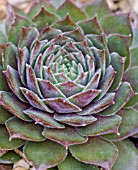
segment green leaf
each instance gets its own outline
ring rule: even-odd
[[[117,149],[114,144],[101,138],[97,137],[91,137],[86,143],[78,145],[74,145],[69,147],[70,151],[73,156],[74,157],[78,160],[82,162],[95,165],[100,166],[106,169],[110,170],[114,163],[116,159],[117,155]]]
[[[133,135],[138,133],[138,111],[134,109],[130,109],[132,108],[128,109],[124,109],[120,110],[117,114],[122,117],[122,121],[119,128],[118,133],[119,131],[118,135],[114,134],[106,135],[104,135],[104,138],[114,141],[119,141],[123,139],[127,138],[131,136],[133,136]]]
[[[38,29],[39,31],[43,29],[47,24],[50,25],[60,19],[55,15],[54,14],[49,12],[46,10],[45,9],[43,6],[40,11],[39,10],[38,14],[33,17],[32,21],[32,25]]]
[[[1,106],[0,107],[0,124],[5,124],[5,121],[9,119],[9,118],[13,116],[13,115],[6,110],[6,109]]]
[[[65,158],[67,153],[65,148],[59,144],[48,140],[41,142],[30,142],[26,143],[26,144],[24,148],[24,153],[28,160],[29,161],[34,165],[36,169],[45,169],[53,167],[57,165],[62,162]]]
[[[43,132],[43,135],[47,138],[56,142],[59,143],[67,148],[68,148],[69,145],[71,145],[83,143],[87,141],[88,140],[87,137],[82,136],[78,133],[74,127],[68,126],[66,128],[62,129],[55,129],[45,128]]]
[[[107,35],[116,33],[119,34],[128,36],[129,35],[131,36],[131,40],[132,40],[133,32],[131,26],[131,20],[130,13],[123,13],[119,14],[121,13],[117,14],[118,13],[114,14],[107,15],[102,18],[101,17],[100,23],[103,29]]]
[[[115,116],[105,117],[95,116],[96,119],[97,117],[97,121],[93,122],[92,124],[88,125],[85,127],[78,127],[77,130],[81,135],[86,136],[95,136],[104,134],[113,133],[117,133],[118,131],[118,129],[122,119],[120,116],[116,115],[113,115]]]
[[[10,151],[8,152],[4,155],[1,157],[0,158],[0,163],[3,164],[12,164],[20,160],[22,158],[20,156],[13,151]]]
[[[59,170],[98,170],[98,167],[91,165],[83,163],[80,161],[79,161],[70,155],[68,155],[64,161],[60,164],[58,166]]]
[[[101,114],[99,115],[106,116],[110,116],[115,114],[116,113],[129,101],[135,94],[130,85],[128,82],[123,82],[120,86],[116,92],[114,100],[115,104],[113,105],[112,105],[103,111],[99,113]]]
[[[118,149],[118,155],[117,160],[116,160],[114,165],[112,169],[113,170],[137,170],[138,166],[138,152],[134,145],[128,140],[122,140],[124,141],[116,142],[114,143]]]
[[[131,60],[130,67],[137,66],[138,66],[138,56],[137,58],[138,51],[138,47],[134,48],[132,48],[131,51]],[[138,42],[138,41],[137,40],[137,42]],[[137,43],[137,45],[138,45],[138,44]]]
[[[0,90],[10,91],[10,89],[8,85],[7,81],[3,73],[3,68],[4,67],[0,66],[0,82],[1,80],[0,86]]]
[[[108,46],[110,53],[112,52],[116,52],[122,57],[126,57],[125,67],[125,71],[129,66],[130,62],[130,52],[129,48],[130,44],[130,36],[125,36],[116,34],[112,34],[108,36]]]
[[[8,36],[8,41],[13,43],[13,44],[17,46],[19,41],[22,30],[22,26],[27,27],[30,25],[30,21],[26,18],[20,16],[16,16],[13,21],[10,27],[9,33]]]
[[[79,8],[73,3],[69,0],[65,0],[63,4],[57,9],[56,13],[62,18],[64,18],[67,14],[68,12],[70,16],[74,21],[78,21],[86,19],[87,17],[86,13]]]
[[[13,117],[6,121],[6,126],[8,130],[10,135],[10,139],[17,138],[23,139],[26,140],[39,141],[43,141],[45,139],[44,136],[42,136],[43,127],[39,125],[35,125],[33,121],[33,123],[29,122],[26,122],[19,119],[15,117]]]
[[[134,91],[138,93],[138,66],[134,67],[133,67],[127,70],[128,71],[124,74],[123,81],[127,81],[130,82],[131,85]],[[138,94],[131,98],[130,100],[127,104],[126,107],[131,106],[132,106],[138,102]]]
[[[105,15],[109,14],[110,10],[109,12],[109,8],[106,2],[107,1],[101,0],[95,0],[91,3],[87,3],[89,4],[85,6],[85,9],[90,18],[95,16],[96,14],[98,17],[98,19],[104,16]]]
[[[0,143],[0,148],[2,149],[11,150],[19,147],[23,145],[24,144],[24,140],[20,139],[14,139],[10,141],[9,138],[9,134],[6,128],[7,127],[5,127],[2,125],[0,125],[0,140],[1,138]]]

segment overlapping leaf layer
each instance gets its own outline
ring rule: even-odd
[[[138,154],[133,145],[125,139],[138,133],[138,109],[135,107],[138,102],[137,91],[138,93],[138,64],[132,66],[133,61],[138,60],[135,55],[131,55],[130,45],[134,44],[133,37],[133,33],[130,22],[130,13],[120,14],[111,14],[105,1],[99,0],[81,7],[79,7],[70,0],[65,0],[60,6],[56,7],[48,1],[40,0],[39,2],[35,2],[27,15],[15,7],[8,4],[8,9],[5,30],[1,30],[1,34],[6,37],[1,37],[0,52],[0,111],[0,149],[5,150],[4,154],[0,159],[0,163],[13,163],[13,161],[9,161],[9,155],[18,158],[16,154],[10,151],[18,149],[23,152],[25,159],[38,170],[50,169],[69,170],[73,169],[78,170],[94,169],[96,170],[100,167],[110,170],[117,170],[123,158],[127,162],[129,158],[125,157],[121,154],[122,150],[127,154],[131,151],[135,154],[135,158],[131,160],[130,167],[138,168]]]

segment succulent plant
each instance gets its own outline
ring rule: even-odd
[[[59,1],[52,1],[40,0],[34,3],[27,15],[17,8],[9,4],[6,21],[0,32],[0,82],[0,146],[1,154],[0,163],[13,163],[20,159],[20,155],[32,166],[38,170],[43,170],[47,169],[56,170],[97,170],[101,168],[108,170],[137,170],[138,166],[138,152],[135,146],[130,142],[129,137],[138,137],[138,65],[136,39],[133,40],[133,32],[130,19],[130,13],[111,14],[105,0],[97,0],[79,7],[75,3],[70,0],[66,0],[59,6],[53,6]]]

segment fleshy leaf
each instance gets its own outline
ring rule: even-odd
[[[62,128],[66,127],[64,125],[60,123],[55,120],[54,119],[53,115],[50,114],[46,112],[32,108],[28,109],[23,112],[28,116],[32,118],[35,122],[35,124],[37,123],[46,127],[53,128]]]
[[[125,71],[127,69],[130,63],[130,52],[129,48],[130,44],[130,36],[125,36],[117,34],[112,34],[108,36],[108,47],[110,52],[116,52],[122,57],[126,57],[125,67]]]
[[[24,144],[24,140],[20,139],[14,139],[10,141],[9,140],[9,134],[6,128],[7,127],[5,127],[2,125],[0,125],[0,140],[1,138],[0,143],[0,149],[4,149],[9,150],[17,148],[23,145]]]
[[[8,85],[7,81],[3,73],[3,68],[4,67],[0,66],[0,82],[1,80],[0,86],[0,90],[10,91],[10,89]]]
[[[8,152],[4,155],[1,157],[0,158],[0,163],[3,164],[12,164],[20,160],[22,158],[20,156],[13,151],[10,151]]]
[[[30,121],[30,118],[23,113],[23,111],[29,108],[29,105],[26,104],[20,101],[13,93],[2,91],[0,91],[0,105],[1,105],[14,115],[21,119],[26,121]]]
[[[138,164],[138,152],[133,144],[134,143],[132,143],[128,140],[122,140],[124,141],[116,142],[114,143],[118,149],[118,153],[119,153],[116,161],[115,162],[114,167],[113,165],[112,170],[120,170],[118,169],[125,170],[131,170],[129,169],[137,170]]]
[[[42,135],[43,127],[39,125],[35,125],[34,123],[30,123],[29,121],[29,123],[21,120],[15,117],[13,117],[6,121],[6,126],[9,132],[10,138],[10,140],[14,138],[25,139],[23,140],[39,141],[43,141],[45,139]]]
[[[113,141],[119,141],[123,139],[130,137],[128,136],[133,136],[133,135],[138,133],[138,111],[134,109],[122,109],[124,110],[120,110],[117,114],[122,117],[122,123],[120,125],[119,130],[119,134],[117,135],[114,134],[110,135],[112,134],[108,135],[104,135],[105,138]]]
[[[42,100],[45,102],[43,103],[45,103],[49,106],[54,110],[59,113],[67,113],[78,112],[82,110],[77,106],[67,100],[66,100],[62,98],[49,98],[47,99]]]
[[[53,113],[53,111],[45,105],[43,101],[38,97],[38,95],[31,91],[25,88],[21,88],[23,87],[20,88],[22,92],[32,106],[38,109],[43,110],[48,112]]]
[[[109,90],[109,91],[113,91],[117,90],[121,82],[123,77],[124,71],[125,58],[120,57],[117,53],[112,53],[111,56],[111,64],[116,72],[116,75],[112,84]]]
[[[91,165],[86,164],[79,161],[70,155],[68,155],[64,161],[60,164],[58,166],[59,170],[98,170],[98,167]]]
[[[114,144],[101,138],[97,137],[90,137],[88,141],[86,143],[78,145],[74,145],[69,147],[71,154],[77,159],[82,162],[95,165],[100,166],[108,170],[110,170],[114,163],[116,159],[117,155],[117,149]]]
[[[85,35],[86,34],[96,34],[100,35],[102,32],[102,30],[98,22],[97,17],[93,17],[92,19],[88,19],[88,20],[81,21],[78,23],[81,28],[83,29]]]
[[[34,23],[32,23],[34,27],[38,28],[39,31],[43,29],[47,24],[50,25],[60,19],[55,15],[54,14],[47,11],[47,9],[46,11],[44,7],[42,7],[38,14],[33,17],[32,22]]]
[[[48,140],[41,142],[30,142],[26,143],[25,147],[24,148],[24,153],[29,161],[30,161],[32,165],[34,165],[36,169],[40,170],[45,169],[56,166],[57,165],[62,162],[65,158],[67,153],[65,148],[59,144]]]
[[[96,116],[94,117],[98,119],[93,123],[89,125],[88,125],[85,127],[81,127],[77,128],[77,130],[81,135],[86,136],[94,136],[111,133],[117,133],[118,131],[118,129],[122,119],[120,116],[116,115],[108,117],[104,117]]]
[[[132,48],[131,51],[131,61],[130,65],[131,67],[136,66],[138,66],[138,56],[137,58],[138,51],[138,47],[134,48]]]
[[[14,19],[13,20],[12,24],[11,24],[8,36],[8,41],[11,42],[17,46],[19,41],[20,36],[22,31],[22,26],[27,27],[30,25],[30,22],[27,18],[16,15]]]
[[[115,93],[107,93],[103,98],[95,102],[93,102],[87,106],[80,112],[77,114],[84,115],[89,115],[91,114],[98,113],[107,108],[111,105],[114,104],[113,98],[114,100]]]
[[[133,34],[130,22],[130,13],[124,13],[120,14],[112,14],[104,16],[100,21],[100,23],[103,29],[107,35],[110,34],[116,33],[118,34],[125,35],[127,36],[131,34],[131,39],[133,35]]]
[[[85,6],[85,9],[87,13],[89,16],[90,17],[94,17],[95,15],[96,13],[99,19],[100,18],[107,14],[109,14],[110,10],[109,12],[109,8],[106,1],[100,0],[94,0],[93,2]]]
[[[131,98],[135,95],[135,93],[132,89],[129,83],[127,82],[123,82],[120,86],[116,92],[114,100],[115,104],[111,106],[105,110],[101,112],[100,111],[100,115],[104,116],[108,116],[113,115],[119,111]]]
[[[74,126],[85,126],[92,123],[97,120],[96,118],[91,115],[85,116],[83,116],[71,113],[72,114],[61,114],[63,115],[59,114],[55,114],[54,116],[54,120],[55,119],[60,122],[62,122],[69,125]]]
[[[49,139],[61,144],[62,145],[66,147],[64,148],[68,148],[68,146],[76,144],[79,144],[84,143],[88,140],[87,137],[82,136],[78,133],[74,127],[71,127],[69,126],[63,129],[55,129],[45,128],[43,132],[43,134],[46,138],[50,138]]]
[[[138,67],[136,66],[137,67],[133,67],[127,70],[128,71],[124,74],[123,81],[127,81],[130,82],[131,85],[133,89],[137,94],[138,92]],[[138,94],[135,96],[131,98],[129,102],[126,106],[131,106],[137,103],[138,101]]]
[[[65,0],[63,4],[58,8],[56,12],[59,16],[63,17],[66,16],[67,13],[69,13],[69,14],[74,21],[78,21],[86,19],[87,17],[86,13],[79,8],[73,3],[69,0]]]
[[[12,114],[7,111],[9,110],[7,110],[1,106],[0,107],[0,124],[5,124],[5,121],[9,119],[9,118],[13,116]]]
[[[18,46],[20,48],[27,47],[29,49],[32,43],[38,35],[39,33],[37,29],[33,27],[28,28],[22,27],[22,34],[21,34]]]

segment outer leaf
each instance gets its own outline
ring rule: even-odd
[[[110,170],[114,163],[116,159],[117,155],[117,148],[111,143],[105,140],[98,137],[91,137],[86,143],[79,145],[74,145],[69,147],[71,153],[74,157],[80,161],[85,163],[97,165],[102,167],[108,170]]]
[[[123,139],[128,138],[130,136],[132,136],[138,133],[138,111],[133,109],[122,109],[124,110],[120,110],[118,113],[118,115],[122,117],[122,123],[120,124],[119,131],[118,135],[112,134],[108,135],[104,135],[105,138],[113,141],[119,141]]]
[[[6,126],[8,130],[10,135],[10,139],[17,138],[26,140],[39,141],[43,141],[45,139],[42,135],[42,133],[43,127],[39,125],[35,125],[34,123],[30,123],[29,121],[29,123],[21,120],[15,117],[12,118],[11,118],[7,121],[6,122]]]
[[[51,140],[55,141],[55,142],[59,143],[67,148],[71,145],[84,143],[88,140],[87,137],[84,137],[79,134],[74,127],[67,126],[65,129],[55,129],[45,128],[43,132],[43,135]]]
[[[20,156],[13,151],[10,151],[8,152],[4,155],[1,157],[0,158],[0,163],[3,164],[12,164],[20,160],[22,158]]]
[[[9,118],[13,116],[13,115],[9,113],[6,109],[1,106],[0,107],[0,124],[5,124],[5,121],[9,119]]]
[[[59,144],[48,140],[47,140],[43,142],[29,142],[25,145],[24,149],[24,153],[29,161],[31,161],[32,165],[34,165],[36,169],[40,170],[45,169],[56,166],[57,165],[62,162],[65,158],[67,153],[65,148]]]
[[[60,164],[58,166],[59,170],[98,170],[98,167],[91,165],[86,164],[79,161],[74,158],[70,155],[68,155],[64,161]]]
[[[2,149],[11,150],[19,147],[23,145],[24,144],[24,140],[20,139],[14,139],[10,141],[9,140],[9,134],[6,128],[7,127],[5,127],[2,125],[0,125],[0,140],[1,138],[0,143],[0,148]]]
[[[65,2],[58,8],[56,12],[59,16],[63,17],[66,16],[67,13],[69,13],[69,14],[74,21],[78,21],[86,19],[87,17],[84,11],[83,11],[79,8],[73,3],[72,4],[71,0],[65,0]]]
[[[132,48],[131,51],[131,64],[130,62],[131,66],[130,64],[131,67],[136,66],[138,66],[138,55],[137,57],[138,51],[138,47],[134,48]],[[137,40],[137,42],[138,42],[138,41]]]
[[[138,164],[138,152],[133,144],[128,140],[122,140],[124,141],[116,142],[115,143],[115,144],[118,149],[119,153],[116,161],[112,169],[113,170],[120,170],[118,169],[125,170],[137,170]]]

